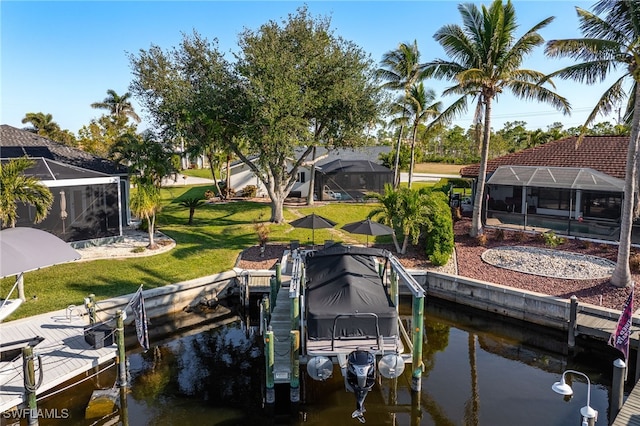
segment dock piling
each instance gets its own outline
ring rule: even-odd
[[[127,383],[127,372],[126,368],[125,347],[124,324],[124,320],[126,315],[124,311],[118,310],[116,313],[117,320],[116,321],[116,327],[117,349],[116,362],[118,366],[118,384],[121,386],[125,386]]]
[[[290,388],[290,401],[296,403],[300,401],[300,360],[299,356],[300,350],[300,334],[299,330],[291,330],[290,334],[291,348],[290,352],[291,356],[291,365]]]
[[[39,383],[36,383],[35,374],[34,360],[33,347],[27,346],[22,349],[24,372],[24,384],[27,402],[29,410],[28,421],[29,426],[39,425],[36,393]],[[38,367],[42,370],[42,364]]]
[[[421,392],[421,381],[423,364],[422,361],[423,325],[424,321],[424,297],[413,297],[412,318],[412,340],[413,344],[412,361],[412,382],[411,387],[414,392]]]
[[[573,349],[575,346],[575,342],[577,323],[578,300],[576,296],[572,295],[570,299],[570,313],[568,331],[568,345],[569,349]]]
[[[274,349],[275,341],[273,329],[269,329],[265,334],[264,341],[265,362],[266,380],[266,403],[271,404],[275,403],[275,387],[274,374],[275,352],[275,347]]]
[[[611,394],[611,403],[609,411],[611,419],[615,419],[617,415],[622,407],[624,400],[624,385],[626,373],[626,363],[620,359],[616,359],[613,363],[613,374]]]

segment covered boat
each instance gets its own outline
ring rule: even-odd
[[[327,249],[308,255],[305,262],[306,282],[306,314],[307,338],[311,340],[321,340],[325,339],[336,340],[377,338],[381,336],[388,338],[398,337],[398,312],[388,293],[385,283],[380,275],[376,256],[385,256],[382,250],[336,245]]]

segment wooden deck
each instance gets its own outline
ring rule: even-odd
[[[115,358],[116,354],[116,344],[95,350],[84,340],[84,328],[88,323],[88,317],[77,315],[78,311],[73,315],[68,316],[66,310],[54,312],[13,321],[0,325],[0,342],[5,343],[33,338],[39,335],[45,339],[34,347],[34,354],[41,356],[43,372],[43,382],[36,392],[38,396],[76,376]],[[22,404],[24,400],[23,371],[23,363],[22,356],[21,355],[10,361],[0,363],[0,412],[4,412]],[[36,378],[39,373],[39,366],[36,360]]]
[[[290,341],[291,321],[291,302],[289,298],[289,292],[288,281],[283,275],[283,284],[278,292],[276,300],[276,305],[272,312],[270,325],[274,333],[275,342],[274,347],[275,354],[274,361],[274,383],[290,383],[291,375],[291,345]]]
[[[612,426],[640,426],[640,380],[634,387],[634,388],[625,401],[623,407],[616,417],[614,423],[613,421]]]

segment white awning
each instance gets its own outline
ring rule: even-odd
[[[552,167],[520,166],[499,166],[487,181],[488,184],[497,185],[505,185],[535,187],[543,187],[563,189],[570,189],[593,190],[609,192],[624,192],[624,180],[615,178],[590,168]]]

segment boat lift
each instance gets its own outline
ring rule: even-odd
[[[321,342],[308,339],[307,333],[305,297],[306,285],[304,252],[298,249],[291,251],[285,262],[285,269],[290,271],[290,282],[283,286],[280,264],[276,265],[276,275],[271,281],[271,293],[262,299],[260,306],[261,317],[260,322],[264,340],[266,376],[266,404],[275,403],[275,383],[290,383],[290,402],[300,402],[300,365],[305,365],[309,376],[315,380],[325,380],[331,377],[334,365],[338,365],[345,380],[345,387],[356,394],[357,402],[353,417],[363,422],[363,404],[366,393],[373,385],[376,372],[387,378],[397,378],[403,373],[405,364],[411,364],[411,390],[420,393],[423,368],[422,353],[425,290],[405,269],[393,254],[385,250],[371,249],[375,254],[378,273],[398,314],[397,316],[399,336],[395,339],[380,335],[377,315],[371,313],[359,312],[340,314],[334,318],[332,338]],[[375,322],[376,336],[368,336],[351,340],[341,340],[335,336],[336,323],[341,317],[366,317]],[[411,332],[407,331],[399,315],[399,285],[404,285],[412,294]],[[377,368],[370,358],[377,359]],[[365,346],[368,350],[359,350]]]

